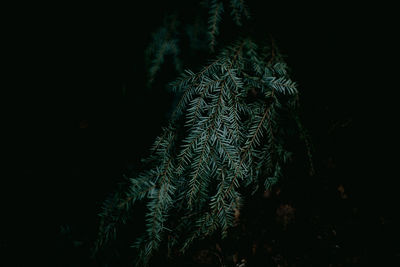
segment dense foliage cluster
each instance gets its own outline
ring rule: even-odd
[[[138,200],[147,204],[146,232],[136,240],[134,246],[139,249],[137,259],[139,265],[146,265],[153,254],[160,246],[165,244],[171,248],[176,248],[183,254],[194,240],[220,232],[224,238],[234,222],[235,211],[239,210],[244,197],[261,189],[270,188],[282,174],[282,167],[290,158],[286,143],[288,124],[296,125],[298,121],[296,114],[298,102],[298,93],[295,82],[290,79],[287,66],[272,40],[267,40],[267,45],[259,45],[249,38],[240,38],[231,45],[222,49],[209,63],[197,72],[186,70],[169,87],[179,99],[168,124],[152,146],[150,156],[143,161],[143,171],[136,177],[129,178],[129,185],[123,190],[116,193],[104,203],[99,237],[96,244],[96,251],[108,240],[115,236],[117,224],[128,222],[133,207]],[[159,69],[166,51],[174,54],[174,58],[178,57],[178,42],[172,34],[176,26],[176,19],[170,16],[168,27],[164,27],[156,33],[148,51],[150,62],[150,77],[154,77]],[[215,37],[218,33],[217,25],[223,8],[223,3],[219,1],[211,1],[209,16],[209,49],[213,50],[215,46]],[[242,16],[248,17],[248,12],[242,1],[230,1],[234,20],[240,26]],[[177,71],[182,64],[176,58]]]

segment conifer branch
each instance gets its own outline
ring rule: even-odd
[[[250,17],[249,11],[246,5],[243,0],[230,0],[230,4],[232,11],[231,9],[231,14],[235,23],[239,26],[242,26],[242,16],[244,16],[244,18],[249,19]]]
[[[298,93],[295,83],[290,80],[286,65],[278,54],[274,55],[273,64],[259,54],[261,49],[250,39],[243,39],[222,50],[211,63],[196,72],[186,71],[170,85],[180,98],[167,126],[151,147],[151,153],[146,163],[147,169],[134,178],[130,178],[130,185],[124,194],[117,193],[111,201],[106,202],[103,208],[98,247],[114,236],[116,224],[127,221],[127,215],[137,200],[147,203],[146,224],[146,234],[137,239],[136,246],[138,250],[137,264],[146,265],[164,241],[168,241],[168,249],[178,245],[181,252],[185,251],[194,240],[212,234],[219,229],[224,238],[234,223],[234,209],[239,209],[242,197],[239,191],[241,187],[252,186],[256,188],[263,183],[266,188],[272,186],[282,175],[282,167],[287,161],[286,145],[284,132],[280,131],[282,111],[290,108],[292,98],[296,97]],[[165,233],[173,225],[177,225],[176,231],[165,238]],[[219,12],[212,8],[214,16],[212,21],[215,22]],[[214,6],[219,5],[219,1],[213,1]],[[211,30],[216,31],[214,22]]]
[[[210,40],[209,47],[211,51],[214,51],[216,43],[216,37],[219,33],[219,25],[218,25],[221,19],[221,14],[223,11],[223,3],[218,1],[219,0],[212,0],[210,9],[209,14],[208,27]]]

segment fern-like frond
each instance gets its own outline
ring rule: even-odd
[[[141,266],[148,264],[149,259],[165,241],[170,249],[177,245],[183,253],[194,240],[210,235],[219,230],[224,238],[234,224],[235,210],[240,208],[242,199],[241,188],[250,186],[254,188],[264,187],[269,188],[282,176],[282,166],[288,162],[289,155],[285,147],[285,137],[280,118],[284,110],[291,109],[292,100],[297,94],[296,84],[290,80],[286,65],[282,62],[270,63],[264,60],[257,45],[249,39],[241,39],[232,45],[221,51],[214,60],[197,72],[187,70],[175,81],[170,84],[173,92],[180,98],[167,126],[151,147],[151,153],[146,162],[146,169],[136,177],[129,179],[129,185],[123,194],[119,193],[104,203],[99,239],[96,247],[101,247],[106,241],[114,237],[117,224],[126,222],[130,211],[136,201],[145,201],[147,209],[146,218],[146,232],[134,242],[138,252],[138,261]],[[210,29],[215,33],[222,3],[213,0]],[[168,232],[175,227],[173,233]]]
[[[239,26],[242,26],[242,18],[248,19],[250,18],[250,14],[246,4],[245,4],[244,0],[230,0],[231,12],[231,14],[235,23]]]
[[[216,44],[216,38],[219,33],[219,23],[221,19],[221,15],[223,12],[223,3],[217,0],[211,0],[211,3],[209,11],[208,28],[209,37],[210,41],[209,42],[209,47],[211,51],[214,51]]]
[[[152,39],[150,43],[145,52],[146,61],[148,65],[148,86],[152,85],[165,60],[165,56],[172,55],[174,65],[177,72],[182,72],[182,63],[179,57],[180,50],[178,44],[178,39],[176,34],[178,25],[178,23],[176,15],[172,15],[166,17],[164,21],[164,25],[158,29],[155,33],[152,34]]]
[[[266,79],[265,77],[265,82],[272,88],[278,92],[282,93],[283,94],[288,94],[293,95],[297,93],[297,84],[289,79],[282,77],[277,78],[275,77],[267,77]]]

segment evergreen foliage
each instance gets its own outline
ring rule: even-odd
[[[250,18],[250,14],[246,4],[245,5],[244,0],[231,0],[230,3],[231,9],[231,14],[233,18],[233,19],[238,26],[241,26],[242,24],[242,17],[248,19]]]
[[[296,83],[290,79],[287,66],[272,40],[268,40],[266,45],[258,45],[250,38],[240,38],[232,44],[220,50],[211,61],[198,71],[185,70],[169,87],[179,99],[167,126],[153,144],[150,155],[143,161],[143,170],[139,175],[128,179],[129,183],[105,202],[101,214],[101,223],[95,251],[99,250],[108,240],[115,238],[117,225],[129,221],[131,211],[136,202],[141,201],[146,204],[147,212],[145,217],[146,227],[145,233],[135,241],[134,246],[138,249],[137,266],[146,266],[154,253],[163,245],[176,249],[183,254],[195,240],[218,233],[224,238],[234,222],[235,211],[241,208],[245,195],[267,189],[277,182],[282,175],[282,169],[292,155],[287,150],[287,125],[298,123],[303,131],[297,116],[298,94]],[[178,55],[177,40],[174,35],[175,26],[163,27],[153,35],[154,39],[148,50],[148,55],[153,58],[149,67],[150,79],[154,79],[155,74],[159,69],[166,51],[173,54],[176,59]],[[218,32],[218,25],[223,9],[222,1],[212,0],[210,5],[208,27],[210,50],[214,49]],[[241,16],[249,17],[247,8],[242,1],[230,1],[231,13],[236,24],[241,25]],[[172,25],[177,25],[176,18],[171,17]]]
[[[181,63],[179,56],[179,52],[177,30],[178,26],[179,26],[176,15],[169,15],[164,20],[163,26],[158,29],[152,36],[152,41],[148,47],[145,52],[148,65],[148,86],[151,86],[153,83],[156,75],[159,71],[161,67],[164,62],[166,56],[172,55],[174,61],[174,65],[177,72],[181,72],[182,68]]]
[[[246,5],[243,0],[232,0],[228,1],[212,0],[200,1],[200,6],[206,10],[206,20],[201,16],[196,16],[193,23],[186,23],[186,33],[190,43],[190,47],[195,51],[207,51],[212,53],[216,51],[217,43],[217,38],[220,32],[220,26],[225,10],[225,6],[229,6],[232,19],[236,26],[242,26],[244,20],[250,19],[250,13]],[[174,68],[178,73],[182,72],[182,60],[180,42],[182,37],[181,30],[177,14],[176,13],[166,16],[161,27],[154,32],[150,44],[146,50],[146,58],[148,73],[148,87],[152,86],[157,74],[160,70],[167,56],[172,56]],[[207,22],[203,23],[204,19]]]
[[[224,12],[223,3],[216,0],[211,0],[211,5],[209,10],[208,29],[209,37],[210,41],[209,46],[212,52],[213,51],[214,51],[216,43],[216,38],[219,33],[219,23],[221,19],[221,14]]]

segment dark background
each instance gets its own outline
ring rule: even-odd
[[[4,8],[7,18],[5,23],[6,63],[4,95],[2,99],[5,165],[2,177],[2,213],[1,250],[6,256],[3,261],[18,262],[22,260],[45,261],[51,258],[67,260],[65,243],[61,242],[60,227],[68,225],[77,239],[86,242],[95,235],[97,228],[97,214],[102,200],[115,189],[123,174],[129,174],[136,167],[162,126],[172,97],[162,90],[145,88],[144,50],[150,40],[151,33],[160,25],[164,14],[177,8],[192,12],[195,5],[189,0],[183,6],[179,1],[147,2],[135,7],[94,4],[90,6],[70,5],[25,5]],[[304,177],[302,192],[321,190],[321,180],[334,187],[343,184],[352,204],[361,210],[359,226],[363,229],[355,240],[372,243],[365,251],[372,260],[392,261],[399,258],[399,247],[390,245],[398,234],[398,192],[395,182],[397,178],[396,102],[393,93],[399,88],[389,81],[398,69],[394,55],[392,16],[384,8],[372,5],[349,5],[294,6],[287,4],[263,6],[258,0],[248,4],[256,21],[254,31],[272,35],[286,55],[301,92],[302,117],[314,143],[317,175],[311,181]],[[333,210],[339,207],[332,203],[326,207]],[[379,223],[385,219],[387,227]],[[318,202],[320,195],[312,200]]]

